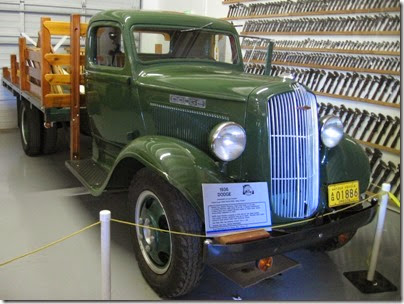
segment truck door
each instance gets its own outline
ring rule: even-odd
[[[142,126],[142,122],[138,105],[131,79],[132,75],[123,37],[122,33],[122,29],[118,23],[112,22],[96,22],[91,24],[89,31],[86,52],[86,87],[87,107],[93,134],[97,140],[104,141],[105,144],[124,145],[136,137]]]

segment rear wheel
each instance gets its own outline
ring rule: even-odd
[[[16,99],[17,112],[17,116],[18,128],[22,127],[21,126],[21,98],[20,96],[17,96]]]
[[[41,144],[41,149],[42,153],[47,154],[51,154],[57,151],[57,144],[58,130],[56,124],[54,124],[49,128],[45,128],[43,124],[44,120],[43,118],[41,121],[42,122],[41,127],[41,137],[42,141]]]
[[[135,253],[139,267],[148,284],[163,298],[171,298],[186,294],[196,286],[200,279],[203,270],[202,255],[202,238],[170,234],[140,227],[132,227],[131,231]],[[199,234],[202,234],[202,224],[197,214],[186,199],[173,187],[151,170],[144,168],[137,173],[132,182],[129,191],[129,207],[131,220],[143,225],[169,230]]]
[[[29,103],[25,100],[21,102],[20,119],[21,126],[20,131],[21,140],[23,149],[26,154],[30,156],[34,156],[41,153],[41,114],[39,110],[33,106],[31,108]]]

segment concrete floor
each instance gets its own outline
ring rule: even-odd
[[[126,219],[126,193],[106,194],[98,198],[87,195],[80,195],[84,190],[79,183],[64,166],[64,160],[68,158],[66,142],[61,142],[60,151],[54,155],[30,158],[23,153],[17,128],[0,132],[0,263],[50,242],[96,221],[100,210],[110,209],[114,218]],[[286,255],[300,262],[300,266],[244,290],[208,266],[201,283],[192,293],[181,298],[183,300],[232,300],[234,296],[246,300],[268,300],[272,301],[289,300],[355,300],[368,301],[401,300],[401,251],[400,214],[388,211],[377,270],[397,286],[399,291],[368,295],[361,293],[343,276],[343,272],[366,269],[375,227],[375,222],[359,230],[352,242],[343,248],[330,253],[314,253],[303,249]],[[53,247],[0,268],[0,299],[14,300],[100,300],[100,273],[99,226]],[[141,276],[130,243],[128,226],[112,223],[112,300],[159,300],[158,296],[152,291]],[[0,97],[8,94],[3,91]]]

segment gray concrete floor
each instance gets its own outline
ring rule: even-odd
[[[61,140],[60,151],[51,156],[27,157],[21,147],[18,129],[0,131],[0,263],[62,237],[98,220],[99,210],[110,209],[114,218],[126,219],[126,193],[105,194],[97,198],[87,195],[76,195],[83,191],[79,183],[63,165],[68,156],[66,142]],[[300,266],[249,288],[243,289],[207,266],[201,284],[190,294],[180,298],[184,300],[232,300],[236,295],[245,300],[267,300],[271,301],[290,300],[354,300],[369,301],[401,300],[401,249],[400,214],[388,211],[377,270],[397,286],[399,291],[368,295],[362,294],[343,276],[343,272],[366,269],[375,229],[375,222],[359,230],[353,241],[343,248],[329,253],[315,253],[305,250],[299,250],[286,255],[300,262]],[[100,257],[99,226],[53,247],[0,268],[0,299],[14,300],[100,300]],[[155,300],[160,299],[149,287],[141,276],[130,243],[128,226],[112,223],[112,300]],[[0,97],[8,95],[2,91]]]

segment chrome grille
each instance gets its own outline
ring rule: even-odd
[[[269,119],[268,123],[269,129],[270,170],[271,174],[270,192],[271,208],[276,215],[286,218],[304,218],[310,216],[317,209],[319,198],[319,146],[318,123],[316,99],[314,95],[307,92],[301,85],[295,85],[292,92],[276,95],[270,98],[268,104]]]

